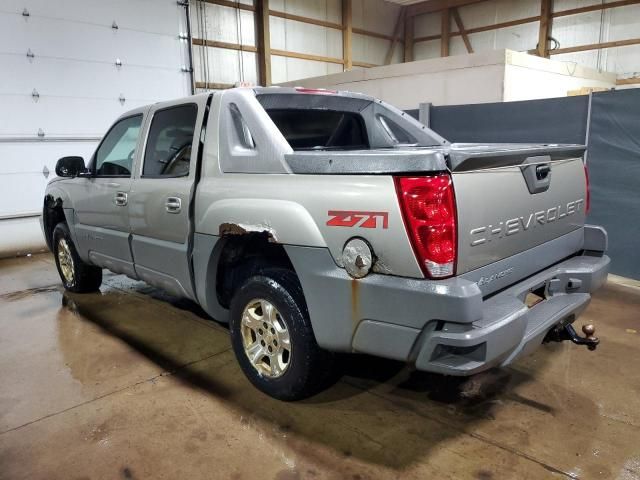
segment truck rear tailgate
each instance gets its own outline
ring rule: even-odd
[[[549,156],[541,155],[529,158],[523,163],[492,168],[453,172],[452,176],[455,189],[458,219],[458,252],[457,275],[463,274],[557,239],[583,227],[585,220],[586,198],[586,181],[582,158],[567,158],[554,160]],[[575,252],[582,247],[576,239]]]

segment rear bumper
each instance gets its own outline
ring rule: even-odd
[[[416,348],[417,353],[415,364],[418,369],[452,375],[470,375],[497,365],[506,366],[522,356],[529,354],[539,346],[550,329],[561,322],[572,322],[589,304],[592,293],[606,282],[609,264],[609,257],[580,256],[571,258],[537,274],[505,290],[483,302],[482,319],[471,324],[469,328],[462,331],[448,331],[446,324],[443,330],[429,332]],[[545,286],[548,298],[529,309],[524,301],[528,293]]]
[[[288,246],[286,250],[301,281],[311,321],[318,344],[327,350],[365,353],[408,362],[423,370],[452,375],[468,375],[499,365],[506,365],[537,348],[551,328],[561,322],[571,322],[588,306],[590,294],[606,282],[610,259],[604,254],[607,244],[606,232],[598,227],[586,226],[575,234],[580,234],[579,247],[569,237],[573,250],[558,248],[559,239],[521,254],[525,259],[511,258],[512,265],[521,262],[539,271],[497,292],[489,291],[471,278],[458,277],[442,280],[404,278],[390,275],[371,274],[359,280],[351,279],[343,269],[336,266],[326,249]],[[546,300],[531,308],[526,307],[525,300],[528,292],[546,287]],[[539,264],[547,253],[551,249],[558,260],[550,268]],[[566,258],[578,249],[583,253]],[[488,270],[497,270],[494,263]]]

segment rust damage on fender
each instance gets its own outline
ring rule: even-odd
[[[238,223],[232,223],[229,222],[220,224],[219,229],[219,236],[255,234],[265,234],[269,243],[278,243],[275,233],[269,226],[263,225],[246,225]]]

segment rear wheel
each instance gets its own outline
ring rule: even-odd
[[[70,291],[78,293],[83,293],[92,292],[98,290],[102,282],[102,269],[98,267],[85,263],[79,256],[72,240],[68,227],[65,223],[60,223],[54,228],[52,246],[56,264],[60,277],[65,288]]]
[[[318,346],[315,339],[300,284],[295,274],[288,269],[266,269],[258,275],[249,278],[235,294],[231,302],[231,337],[234,351],[244,373],[257,388],[275,398],[283,400],[298,400],[313,395],[328,385],[333,367],[333,355]]]

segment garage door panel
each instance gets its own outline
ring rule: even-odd
[[[78,155],[88,160],[97,146],[98,141],[86,142],[44,142],[0,143],[2,154],[0,161],[0,191],[2,191],[3,201],[0,205],[0,219],[7,216],[28,215],[41,210],[44,190],[47,182],[55,176],[55,164],[60,157],[71,155]],[[48,175],[43,172],[46,166]]]
[[[84,23],[62,22],[54,19],[35,17],[25,21],[21,16],[2,14],[0,18],[0,44],[3,52],[23,55],[26,61],[26,54],[29,49],[36,56],[103,62],[114,65],[117,57],[125,64],[163,67],[180,71],[182,57],[181,52],[185,47],[176,34],[172,36],[153,34],[131,30],[121,29],[115,30],[107,27]]]
[[[50,141],[46,140],[34,141],[28,141],[0,142],[0,148],[2,152],[0,159],[0,177],[7,175],[39,173],[43,177],[42,171],[45,166],[49,169],[50,173],[49,179],[55,176],[54,170],[57,159],[73,155],[82,156],[87,162],[93,153],[99,141],[99,139],[83,141]]]
[[[178,37],[187,32],[185,9],[174,0],[63,0],[3,0],[0,4],[0,137],[0,190],[3,196],[0,217],[25,215],[40,210],[47,181],[53,178],[56,160],[65,155],[81,155],[88,161],[99,139],[118,116],[134,108],[156,102],[186,96],[191,92],[191,76],[181,70],[189,64],[188,42]],[[6,252],[7,242],[0,227],[0,252]],[[115,65],[117,57],[123,63],[119,68]],[[35,99],[32,95],[34,89],[39,93]],[[25,8],[29,16],[21,15]],[[29,49],[34,57],[26,56]],[[111,27],[114,20],[118,28]],[[48,177],[42,173],[46,167]]]
[[[4,66],[13,73],[0,83],[0,93],[30,95],[35,87],[41,98],[48,96],[59,96],[70,97],[69,93],[73,91],[73,96],[85,98],[97,97],[116,100],[122,94],[127,99],[134,99],[151,103],[160,98],[173,98],[183,96],[188,89],[190,80],[189,74],[176,70],[154,69],[127,65],[119,69],[112,65],[104,64],[95,64],[89,69],[84,62],[44,58],[39,58],[31,62],[22,57],[14,56],[5,56]],[[65,77],[65,82],[59,82],[60,77]]]
[[[1,10],[21,14],[26,7],[30,14],[30,20],[39,16],[48,17],[68,22],[83,22],[111,27],[114,19],[121,29],[125,28],[168,35],[174,35],[178,27],[185,29],[183,7],[179,7],[175,1],[167,0],[138,0],[134,1],[126,0],[66,0],[62,9],[60,2],[48,0],[3,0]]]
[[[86,137],[101,136],[112,122],[120,115],[130,109],[149,103],[145,101],[127,101],[123,107],[116,99],[41,97],[38,102],[34,102],[31,96],[11,96],[3,97],[3,107],[0,113],[0,138],[5,137],[25,136],[36,137],[38,130],[42,129],[46,136],[57,136]]]

